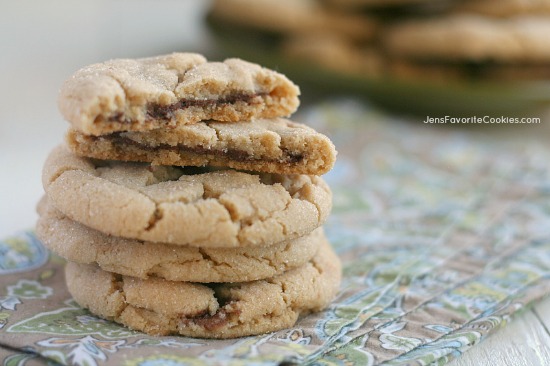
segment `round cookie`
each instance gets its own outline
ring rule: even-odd
[[[550,23],[546,17],[526,16],[507,19],[493,19],[481,16],[471,15],[452,15],[429,19],[413,20],[393,25],[385,31],[384,46],[390,55],[397,57],[401,57],[419,60],[471,61],[475,62],[494,61],[505,63],[547,63],[550,59],[550,49],[547,36],[550,32]]]
[[[68,151],[65,146],[59,146],[49,155],[43,170],[42,181],[50,203],[71,219],[107,234],[128,238],[174,244],[208,247],[264,246],[304,236],[323,224],[331,210],[331,193],[329,187],[320,177],[303,175],[253,174],[229,170],[217,170],[195,175],[197,168],[180,168],[169,166],[153,166],[149,164],[103,161],[79,157]]]
[[[103,271],[96,266],[79,264],[68,262],[66,269],[66,280],[69,291],[78,303],[100,317],[120,323],[132,329],[155,335],[181,334],[185,336],[209,338],[231,338],[266,333],[293,326],[300,315],[322,310],[329,304],[337,292],[341,278],[341,266],[338,258],[328,244],[323,244],[316,256],[307,264],[270,279],[243,283],[221,284],[207,287],[196,283],[167,281],[159,278],[152,278],[145,280],[122,276]]]
[[[85,264],[98,264],[103,270],[123,275],[145,279],[151,276],[157,276],[173,281],[204,282],[241,282],[269,278],[305,264],[315,255],[321,244],[326,242],[322,228],[315,229],[312,233],[300,238],[263,247],[239,248],[201,248],[140,241],[111,236],[89,228],[70,219],[47,203],[47,199],[43,197],[38,206],[40,216],[36,228],[36,234],[45,246],[68,261]]]

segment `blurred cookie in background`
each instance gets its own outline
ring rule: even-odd
[[[322,3],[332,7],[338,8],[349,9],[375,9],[392,8],[415,5],[426,4],[439,4],[448,3],[450,0],[323,0]]]
[[[409,110],[415,113],[513,113],[550,104],[550,83],[539,83],[550,79],[550,0],[298,0],[219,0],[214,2],[207,20],[226,55],[246,58],[283,72],[299,82],[303,89],[310,88],[307,94],[352,93],[364,95],[370,100],[393,110]],[[492,101],[483,104],[476,100]]]
[[[550,18],[535,16],[526,16],[501,19],[496,19],[475,15],[449,15],[426,19],[417,19],[391,25],[387,27],[382,38],[382,43],[386,51],[392,56],[431,61],[454,61],[479,62],[492,61],[508,63],[550,63]]]
[[[465,0],[456,2],[453,11],[479,14],[494,17],[511,17],[519,15],[538,14],[550,15],[550,0]]]
[[[210,14],[211,18],[221,22],[282,35],[289,35],[303,33],[329,32],[342,35],[351,39],[361,41],[372,39],[375,33],[376,23],[366,16],[330,11],[314,0],[216,0],[213,4]]]
[[[473,63],[463,62],[465,63],[449,62],[447,63],[398,59],[394,59],[386,62],[386,72],[396,78],[402,80],[428,80],[432,82],[447,83],[463,83],[467,81],[478,81],[482,80],[493,84],[505,82],[513,83],[520,80],[524,82],[550,79],[550,67],[542,64],[538,65],[499,64],[493,62]]]
[[[370,48],[362,48],[355,45],[347,39],[339,35],[329,33],[320,35],[318,34],[302,34],[292,36],[282,42],[281,47],[281,55],[291,61],[314,64],[319,67],[338,72],[374,76],[381,76],[383,73],[383,63],[381,55],[377,50]]]
[[[382,43],[386,53],[391,60],[389,74],[399,77],[438,80],[481,80],[502,81],[547,79],[550,75],[550,43],[547,36],[550,31],[550,18],[538,16],[520,16],[509,18],[490,18],[478,15],[467,15],[462,14],[426,19],[417,19],[390,25],[384,34]]]

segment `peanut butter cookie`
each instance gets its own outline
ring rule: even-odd
[[[307,263],[326,240],[321,227],[300,238],[263,247],[237,248],[200,248],[126,239],[105,234],[73,221],[47,203],[47,199],[43,198],[37,207],[40,215],[36,228],[36,234],[46,247],[69,261],[86,264],[97,264],[104,270],[119,274],[145,279],[149,277],[160,277],[173,281],[204,282],[241,282],[269,278]]]
[[[154,166],[144,163],[130,163],[83,158],[73,154],[64,146],[59,146],[49,155],[43,170],[43,185],[50,203],[71,219],[107,234],[142,240],[203,247],[264,246],[300,237],[309,233],[323,224],[331,210],[331,192],[327,184],[319,176],[299,175],[261,174],[246,173],[229,169],[212,171],[208,168],[181,168],[170,166]]]
[[[295,123],[283,118],[262,119],[249,122],[222,123],[218,122],[199,122],[194,124],[179,126],[173,129],[160,129],[144,132],[118,132],[100,136],[90,136],[73,129],[68,132],[67,141],[70,148],[78,155],[101,159],[150,162],[156,165],[200,166],[206,165],[254,171],[287,174],[304,174],[321,175],[332,169],[336,158],[336,152],[333,144],[327,137],[302,124]]]
[[[76,129],[85,134],[100,135],[117,131],[141,131],[192,123],[204,120],[233,121],[288,116],[296,110],[299,104],[299,88],[283,75],[255,64],[238,59],[228,59],[222,62],[208,62],[202,55],[190,53],[174,53],[168,55],[139,59],[118,59],[88,66],[78,71],[64,83],[60,92],[58,105],[63,116]]]
[[[98,266],[79,264],[68,262],[66,269],[66,280],[69,291],[78,303],[100,317],[120,323],[132,329],[155,335],[179,334],[184,336],[208,338],[231,338],[266,333],[293,326],[300,315],[322,310],[329,304],[337,292],[341,278],[341,266],[339,260],[328,244],[324,244],[317,255],[309,262],[302,266],[269,279],[242,283],[212,285],[208,286],[189,282],[175,282],[157,278],[151,278],[146,280],[113,274],[102,270]]]

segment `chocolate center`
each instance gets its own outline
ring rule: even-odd
[[[121,136],[119,132],[107,135],[101,136],[102,138],[113,140],[115,145],[133,145],[143,150],[149,151],[168,150],[180,153],[184,153],[186,152],[201,155],[212,155],[220,157],[224,157],[232,160],[242,162],[259,160],[274,161],[281,163],[295,164],[301,162],[304,158],[303,154],[290,151],[284,150],[284,156],[279,159],[261,159],[242,150],[234,149],[225,149],[221,150],[205,148],[201,146],[192,147],[181,144],[174,146],[166,144],[159,144],[154,147],[142,144],[126,137]]]
[[[176,111],[192,107],[200,107],[202,108],[214,105],[231,104],[239,102],[244,102],[250,104],[256,104],[260,102],[256,99],[268,94],[266,93],[262,93],[248,94],[240,92],[217,99],[183,99],[168,105],[161,105],[157,103],[149,103],[146,107],[146,120],[169,119],[167,120],[173,119]],[[130,123],[131,121],[126,118],[123,112],[116,112],[108,118],[109,121],[114,122]]]

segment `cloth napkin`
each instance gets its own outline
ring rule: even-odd
[[[45,250],[32,231],[17,233],[0,241],[0,353],[5,365],[124,365],[128,366],[181,365],[409,365],[442,364],[456,357],[511,320],[512,316],[550,293],[550,181],[549,148],[535,141],[494,136],[503,126],[436,126],[422,123],[419,119],[400,119],[379,113],[359,102],[345,100],[318,104],[303,111],[296,118],[329,135],[340,151],[335,169],[325,176],[334,191],[334,210],[325,227],[327,235],[344,264],[344,279],[338,296],[328,310],[301,318],[294,327],[265,335],[229,340],[209,340],[180,337],[152,337],[95,317],[74,302],[64,286],[63,260]],[[532,126],[513,126],[524,132]]]

